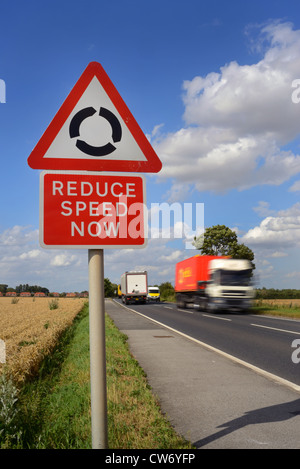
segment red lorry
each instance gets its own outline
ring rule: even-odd
[[[228,257],[197,255],[180,262],[176,264],[175,288],[177,307],[185,308],[188,304],[198,309],[211,311],[224,310],[237,310],[244,311],[248,310],[251,306],[254,295],[254,290],[251,284],[251,275],[252,267],[250,261],[243,259],[232,259]]]

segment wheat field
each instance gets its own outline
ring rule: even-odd
[[[300,299],[259,299],[255,301],[260,304],[265,304],[270,306],[285,307],[300,307]]]
[[[0,374],[3,370],[11,376],[16,383],[21,383],[29,376],[33,375],[37,370],[42,360],[54,347],[61,333],[69,326],[85,304],[86,299],[82,298],[61,298],[57,299],[58,309],[50,309],[51,298],[19,298],[16,303],[12,303],[12,298],[2,297],[0,300],[0,339],[5,343],[5,363],[0,363]]]

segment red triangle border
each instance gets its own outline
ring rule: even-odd
[[[78,80],[55,116],[28,158],[28,164],[32,169],[57,170],[102,171],[125,172],[145,172],[156,173],[160,171],[162,167],[162,163],[153,149],[150,143],[139,126],[125,103],[100,63],[96,62],[90,62]],[[136,161],[105,159],[94,159],[58,158],[44,158],[44,156],[86,89],[90,83],[94,76],[96,76],[122,118],[127,127],[146,158],[146,161]]]

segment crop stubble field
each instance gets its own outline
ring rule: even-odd
[[[259,303],[271,306],[282,307],[300,307],[300,299],[264,299],[260,300],[256,300],[257,303]]]
[[[38,368],[44,357],[49,354],[57,342],[62,332],[71,324],[86,302],[85,298],[59,298],[57,301],[58,305],[58,309],[50,309],[49,304],[52,298],[19,298],[17,303],[12,303],[12,298],[6,297],[0,298],[0,339],[5,342],[6,359],[6,363],[0,365],[0,373],[4,370],[10,374],[16,383],[21,384],[27,377],[32,375]]]

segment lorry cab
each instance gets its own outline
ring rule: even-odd
[[[236,259],[231,259],[214,259],[210,261],[209,268],[210,280],[207,284],[206,291],[206,295],[209,300],[211,310],[219,309],[246,310],[250,308],[254,294],[254,290],[251,284],[251,266],[248,260]]]

